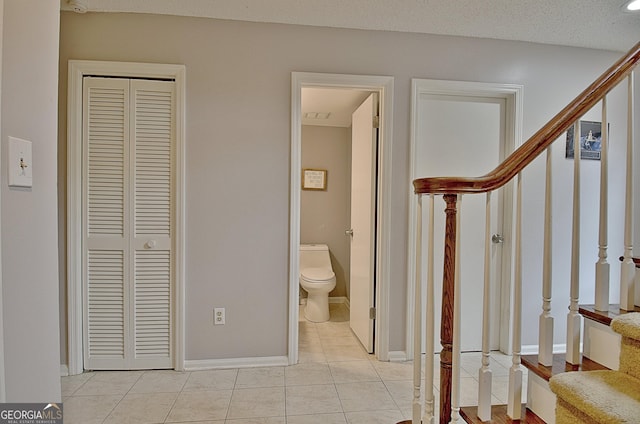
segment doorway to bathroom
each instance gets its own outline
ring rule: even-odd
[[[291,207],[289,342],[289,364],[298,363],[300,302],[299,274],[299,243],[322,243],[328,245],[337,282],[336,288],[331,295],[333,301],[347,305],[350,333],[354,334],[366,350],[382,360],[388,359],[388,278],[389,205],[391,114],[393,79],[389,77],[301,73],[292,73]],[[325,184],[322,190],[302,190],[302,168],[318,170],[325,175]],[[352,124],[352,113],[361,106],[359,113],[369,132],[362,136],[352,136],[352,129],[359,133],[359,123]],[[364,140],[364,150],[352,154],[351,146],[356,138]],[[357,218],[353,224],[350,216],[359,209],[367,219]],[[365,190],[352,190],[364,184]],[[352,199],[352,194],[363,197]]]

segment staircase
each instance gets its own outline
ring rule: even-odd
[[[555,418],[557,424],[565,424],[582,423],[586,424],[607,423],[635,423],[640,419],[640,313],[621,314],[612,320],[611,327],[614,331],[622,336],[619,371],[613,370],[605,370],[569,373],[564,373],[553,376],[549,381],[550,387],[557,397]]]
[[[640,271],[636,271],[632,249],[634,209],[633,204],[633,146],[637,140],[633,123],[639,121],[634,108],[635,91],[633,70],[640,61],[640,42],[634,47],[496,168],[484,176],[420,178],[412,182],[417,196],[416,281],[414,328],[419,328],[422,320],[420,302],[427,305],[426,327],[427,346],[433,336],[433,303],[420,290],[422,285],[420,267],[425,267],[429,276],[433,265],[433,205],[435,196],[443,196],[445,213],[444,262],[440,337],[440,364],[439,417],[434,416],[435,402],[433,390],[434,376],[431,371],[434,358],[427,347],[424,374],[421,369],[422,361],[414,360],[414,381],[412,419],[401,423],[512,422],[543,423],[640,422],[640,342],[640,321],[634,311],[640,312]],[[478,365],[478,406],[469,407],[460,404],[460,261],[460,209],[464,195],[485,195],[489,206],[490,195],[508,185],[513,184],[515,216],[512,261],[510,351],[512,356],[507,405],[492,405],[488,319],[491,309],[490,302],[478,298],[484,305],[482,315],[476,318],[484,323],[482,360]],[[528,242],[522,238],[522,179],[530,163],[546,152],[546,165],[544,210],[543,248],[540,254],[542,285],[537,355],[522,355],[522,316],[537,299],[528,298],[523,309],[523,244]],[[591,216],[595,210],[598,217],[597,255],[594,275],[580,276],[581,249],[594,249],[581,243],[583,206],[580,197],[581,165],[585,139],[592,138],[581,132],[581,122],[596,106],[601,114],[600,136],[602,145],[599,166],[599,205],[586,205]],[[552,188],[559,180],[552,178],[553,142],[564,142],[564,135],[572,127],[573,194],[570,199],[552,197]],[[609,217],[609,112],[618,122],[615,143],[616,170],[623,170],[624,199],[618,208],[624,216]],[[563,258],[553,251],[552,212],[554,208],[571,211],[572,219],[569,258]],[[554,341],[554,317],[552,313],[552,295],[561,283],[569,299],[553,299],[554,308],[568,306],[566,339]],[[620,264],[608,264],[608,231],[614,225],[624,241],[614,250],[623,252]],[[553,281],[552,258],[558,263],[569,264],[568,281]],[[617,402],[615,409],[600,415],[587,412],[587,405],[601,404],[610,406]],[[581,283],[593,291],[593,305],[580,305]],[[604,417],[616,413],[624,414],[627,408],[636,421],[606,421]],[[478,226],[487,221],[486,246],[491,246],[488,215],[492,212],[487,206],[487,216],[478,216]],[[484,288],[490,286],[489,255],[485,252]],[[423,220],[422,197],[429,200],[429,218]],[[611,269],[615,266],[620,286],[610,286]],[[625,382],[623,392],[615,392],[610,388],[617,380]],[[612,291],[619,292],[619,304],[612,305],[609,298]],[[423,229],[428,233],[428,245],[422,257]],[[414,335],[414,349],[421,347],[421,336],[417,330]],[[525,378],[527,386],[527,403],[521,403]],[[428,277],[426,293],[433,293],[433,283]],[[626,393],[630,401],[620,402],[620,393]],[[624,93],[622,105],[613,102],[620,99],[620,92]],[[626,121],[626,128],[621,128],[620,121]],[[624,159],[620,159],[620,148],[624,153]],[[421,357],[417,349],[413,357]]]

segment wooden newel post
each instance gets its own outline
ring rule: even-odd
[[[440,423],[449,423],[451,418],[452,369],[452,355],[454,320],[454,299],[455,279],[456,235],[457,195],[447,194],[443,196],[446,203],[445,213],[446,217],[443,280],[442,293],[441,340],[442,350],[440,356]]]

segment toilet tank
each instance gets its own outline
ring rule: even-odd
[[[325,268],[332,269],[331,265],[328,246],[324,244],[300,244],[300,269],[307,268]]]

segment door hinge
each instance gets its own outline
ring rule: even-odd
[[[376,319],[376,309],[375,307],[371,307],[369,311],[369,318],[372,319]]]
[[[373,119],[373,128],[377,129],[379,128],[380,120],[379,116],[374,116]]]

